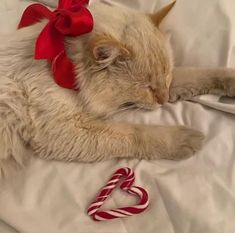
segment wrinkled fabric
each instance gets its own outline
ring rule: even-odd
[[[204,132],[207,137],[203,148],[195,157],[179,162],[160,160],[162,161],[128,160],[115,160],[92,164],[52,162],[33,159],[29,166],[23,171],[11,182],[6,182],[0,186],[0,232],[7,233],[40,233],[44,232],[53,233],[176,233],[233,233],[235,228],[235,132],[234,99],[215,96],[205,96],[195,98],[194,102],[180,102],[173,104],[168,104],[154,112],[137,114],[131,112],[120,117],[135,123],[158,124],[165,124],[169,125],[182,124],[196,128]],[[231,0],[178,0],[176,6],[161,25],[161,29],[170,34],[174,52],[176,65],[197,66],[220,66],[235,67],[235,13],[235,2]],[[144,188],[148,191],[150,198],[150,207],[142,214],[124,219],[95,223],[86,215],[86,209],[99,190],[116,170],[123,166],[128,166],[134,170],[136,175],[135,184]],[[5,34],[15,29],[18,19],[28,2],[17,0],[0,0],[0,31]],[[125,4],[137,9],[153,11],[168,3],[167,1],[147,0],[126,0]],[[133,204],[134,200],[117,189],[104,207],[108,208],[124,206],[128,204]],[[115,0],[116,4],[125,3],[121,0]]]

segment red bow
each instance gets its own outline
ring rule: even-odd
[[[89,10],[85,7],[89,2],[89,0],[60,0],[58,8],[52,12],[48,8],[43,5],[39,4],[33,4],[28,7],[24,12],[20,22],[18,28],[26,27],[38,22],[44,18],[47,18],[49,21],[42,31],[37,39],[35,49],[35,59],[49,59],[52,63],[52,70],[55,82],[59,85],[65,88],[74,89],[78,89],[75,86],[75,73],[74,71],[75,67],[71,60],[67,57],[65,49],[64,40],[64,36],[78,36],[87,33],[91,32],[93,28],[93,19],[91,14]]]

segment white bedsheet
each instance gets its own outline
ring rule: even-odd
[[[235,101],[214,96],[205,96],[194,100],[203,103],[203,105],[193,102],[180,102],[173,104],[168,104],[155,112],[136,114],[130,113],[122,116],[133,122],[143,122],[147,124],[183,124],[200,129],[208,136],[204,147],[196,156],[185,161],[178,162],[168,161],[116,160],[92,164],[51,162],[47,162],[36,159],[10,183],[0,184],[0,233],[102,233],[230,233],[235,232],[235,136],[235,116],[230,113],[235,113]],[[172,33],[172,42],[176,57],[176,65],[205,66],[226,66],[235,67],[235,0],[178,0],[175,7],[161,26],[162,30]],[[148,191],[150,198],[150,207],[142,214],[124,219],[95,223],[86,214],[86,209],[94,196],[115,170],[123,166],[128,166],[135,170],[136,176],[135,184],[145,187]],[[0,32],[5,34],[15,29],[15,25],[27,2],[18,0],[0,0]],[[153,11],[169,1],[145,0],[126,0],[125,4],[139,9]],[[133,200],[117,190],[107,204],[107,208],[133,203]],[[121,0],[116,1],[117,5],[125,2]],[[208,109],[205,105],[213,107]]]

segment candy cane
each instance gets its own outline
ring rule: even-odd
[[[108,182],[102,189],[99,194],[91,204],[88,209],[87,213],[96,221],[100,221],[131,216],[142,212],[148,207],[149,203],[148,195],[146,191],[141,187],[133,186],[132,185],[135,179],[133,171],[129,168],[121,168],[115,172],[111,178]],[[137,196],[140,200],[138,204],[134,206],[120,208],[103,211],[99,210],[99,209],[103,204],[107,198],[108,198],[112,191],[123,178],[123,181],[120,188],[130,194]]]

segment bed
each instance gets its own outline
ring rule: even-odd
[[[119,117],[135,123],[158,124],[182,124],[196,128],[204,132],[207,137],[203,149],[190,159],[178,162],[162,160],[157,161],[133,160],[114,160],[91,164],[77,163],[48,162],[33,158],[25,170],[20,172],[13,180],[6,182],[1,181],[0,192],[0,233],[7,233],[123,233],[234,233],[235,224],[235,99],[208,95],[195,98],[190,101],[167,104],[163,107],[151,113],[127,113]],[[175,66],[222,66],[235,68],[235,0],[178,0],[174,8],[161,25],[161,30],[170,35],[175,57]],[[135,184],[145,187],[149,194],[150,200],[150,206],[144,213],[124,219],[101,222],[94,222],[86,213],[86,209],[93,198],[110,177],[115,170],[126,165],[133,169],[136,175]],[[16,0],[0,0],[0,34],[7,34],[15,30],[20,16],[30,1]],[[165,0],[112,0],[111,4],[120,4],[143,11],[153,12],[169,2]],[[105,205],[106,208],[124,206],[134,200],[117,189]],[[54,4],[53,0],[45,1],[49,4]]]

